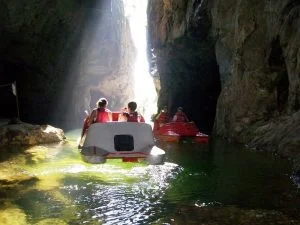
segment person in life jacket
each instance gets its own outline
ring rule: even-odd
[[[189,121],[187,117],[183,111],[183,108],[181,107],[179,107],[178,106],[177,111],[172,120],[174,122],[187,122]]]
[[[128,103],[128,110],[123,112],[122,115],[124,119],[123,120],[123,121],[132,122],[145,122],[145,120],[143,116],[136,111],[137,107],[137,103],[132,101]]]
[[[158,123],[163,124],[168,122],[169,120],[168,108],[169,107],[165,106],[164,107],[156,117],[155,119]]]
[[[169,119],[168,108],[169,107],[165,106],[164,107],[160,112],[155,118],[154,122],[154,126],[153,129],[155,130],[159,130],[160,127],[165,124],[169,122]]]
[[[89,126],[93,123],[99,123],[108,122],[112,121],[112,112],[108,109],[107,108],[108,101],[104,98],[100,98],[97,102],[97,108],[93,109],[93,110],[91,113],[89,120]]]

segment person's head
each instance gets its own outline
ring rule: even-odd
[[[178,107],[177,110],[178,112],[182,112],[183,110],[183,108],[182,107]]]
[[[166,106],[164,106],[162,110],[163,112],[167,112],[168,111],[168,107]]]
[[[128,108],[130,112],[134,112],[137,108],[137,103],[132,101],[133,102],[129,102],[128,104]]]
[[[97,102],[97,107],[102,108],[106,107],[108,103],[107,99],[103,98],[100,98]]]

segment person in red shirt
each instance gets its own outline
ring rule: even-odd
[[[135,122],[145,122],[145,120],[143,116],[136,111],[137,107],[137,103],[132,101],[128,103],[128,110],[124,111],[122,114],[122,120],[120,121]]]
[[[174,122],[187,122],[189,121],[187,117],[183,111],[183,108],[181,107],[179,107],[178,106],[177,111],[172,120]]]
[[[157,131],[161,128],[160,127],[169,122],[169,117],[168,108],[169,107],[165,106],[164,107],[156,117],[155,117],[153,130],[156,131]]]

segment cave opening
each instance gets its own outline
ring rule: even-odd
[[[192,36],[188,36],[176,40],[172,43],[167,45],[158,51],[158,55],[155,55],[152,60],[153,61],[152,65],[157,66],[160,77],[161,88],[158,102],[159,108],[163,108],[166,104],[168,106],[171,117],[175,114],[177,107],[182,106],[190,120],[194,121],[201,131],[210,134],[213,128],[216,112],[217,101],[221,90],[221,82],[218,64],[216,58],[214,48],[214,41],[210,39],[199,39]]]
[[[215,60],[211,59],[212,60],[206,68],[202,68],[201,72],[196,72],[193,74],[199,81],[197,82],[192,79],[191,83],[185,84],[186,86],[181,85],[176,89],[169,90],[170,97],[168,99],[170,107],[170,111],[171,111],[173,115],[176,111],[178,106],[182,106],[188,117],[192,121],[194,121],[198,128],[203,132],[209,134],[212,132],[215,119],[216,112],[217,102],[221,89],[220,75],[217,63]]]

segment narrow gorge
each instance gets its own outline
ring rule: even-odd
[[[0,0],[0,94],[1,98],[0,123],[0,224],[36,224],[152,224],[261,225],[300,224],[300,33],[300,0],[90,0],[9,0]],[[93,139],[100,140],[99,135],[106,138],[100,144],[108,142],[113,150],[130,154],[136,148],[133,136],[125,132],[128,119],[123,111],[130,101],[136,101],[138,106],[136,118],[146,118],[146,124],[137,123],[133,125],[148,127],[148,137],[153,146],[161,149],[164,154],[161,165],[149,165],[137,157],[109,158],[102,157],[101,165],[84,162],[82,158],[82,143],[88,131],[90,115],[100,97],[108,98],[108,107],[118,119],[107,119],[116,135],[102,135],[110,127],[94,133]],[[162,124],[153,122],[160,112],[166,112],[164,125],[175,124],[172,119],[178,108],[182,107],[190,121],[182,123],[201,131],[206,142],[196,143],[188,139],[181,142],[169,143],[158,140],[155,135],[155,125],[160,129]],[[96,154],[96,145],[90,145],[88,154]],[[130,140],[130,146],[123,143],[123,135]],[[173,137],[181,136],[170,130],[166,130]],[[141,132],[139,139],[144,143],[145,135]],[[125,128],[121,131],[117,129],[120,124]],[[116,142],[122,146],[117,149]],[[98,118],[97,110],[93,115]]]

